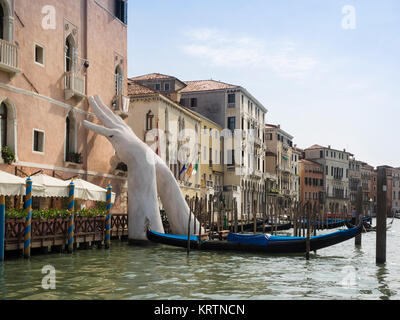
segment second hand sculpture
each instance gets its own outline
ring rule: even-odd
[[[107,138],[113,146],[118,156],[128,167],[128,218],[129,239],[135,241],[147,241],[146,230],[146,225],[149,221],[152,230],[160,233],[164,233],[158,202],[157,194],[159,196],[169,220],[171,231],[178,235],[187,235],[190,210],[172,173],[163,160],[145,143],[139,139],[133,131],[124,121],[102,102],[101,98],[97,95],[89,98],[89,103],[97,117],[104,126],[98,125],[84,120],[83,125],[88,129]],[[192,215],[190,227],[191,234],[204,232],[199,229],[199,223]],[[193,229],[196,224],[196,230]]]

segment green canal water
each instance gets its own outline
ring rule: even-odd
[[[382,266],[375,265],[375,233],[362,234],[362,247],[355,247],[353,239],[341,244],[319,251],[307,262],[303,256],[272,256],[248,254],[228,253],[191,252],[188,258],[185,250],[164,246],[136,247],[117,241],[113,241],[111,250],[97,249],[77,251],[72,255],[62,254],[34,255],[30,260],[13,258],[0,265],[0,299],[10,300],[19,299],[138,299],[146,300],[169,299],[216,299],[220,300],[231,299],[247,300],[270,299],[376,299],[400,299],[400,220],[395,220],[391,230],[387,233],[387,263]],[[56,274],[56,290],[46,290],[42,288],[42,268],[47,265],[55,266]]]

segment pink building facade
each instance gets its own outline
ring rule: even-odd
[[[127,39],[126,2],[121,0],[37,0],[33,1],[19,0],[0,0],[0,116],[1,148],[7,147],[15,156],[15,161],[10,164],[4,159],[0,158],[0,170],[24,177],[40,170],[47,174],[64,179],[79,177],[103,187],[110,183],[117,195],[114,212],[124,212],[126,208],[126,177],[115,170],[118,163],[113,147],[106,139],[86,130],[82,125],[83,119],[93,121],[94,117],[87,100],[90,95],[99,94],[106,103],[117,112],[121,112],[127,85]],[[41,205],[46,206],[46,201],[42,198]]]

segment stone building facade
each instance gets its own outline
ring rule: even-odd
[[[238,207],[239,215],[250,220],[254,213],[258,214],[265,211],[266,205],[266,187],[264,176],[266,166],[265,157],[266,146],[264,135],[265,118],[267,111],[265,107],[243,87],[212,80],[203,80],[201,81],[185,81],[186,86],[179,91],[181,95],[181,104],[193,111],[201,114],[219,125],[223,128],[222,135],[224,139],[223,149],[224,147],[223,159],[225,176],[224,181],[224,195],[228,204],[233,198],[242,205]]]
[[[144,75],[140,82],[133,78],[129,79],[128,91],[130,99],[130,110],[128,119],[128,123],[137,136],[148,144],[164,160],[171,170],[179,184],[184,196],[194,197],[201,194],[201,175],[200,168],[194,173],[194,166],[200,165],[201,145],[200,147],[201,138],[200,134],[202,118],[199,115],[183,107],[166,95],[152,89],[149,84],[141,85]],[[153,78],[151,74],[148,78]]]
[[[349,189],[349,163],[351,154],[345,150],[332,149],[330,146],[326,147],[318,145],[314,145],[304,150],[305,155],[305,159],[314,161],[323,165],[324,169],[325,197],[324,207],[326,212],[335,213],[350,213],[350,203],[349,198],[350,194]]]
[[[286,207],[290,206],[295,201],[299,200],[300,183],[299,179],[300,175],[299,168],[299,162],[301,153],[294,148],[293,141],[293,137],[282,129],[280,125],[267,124],[265,128],[266,152],[266,169],[268,173],[276,176],[276,185],[279,202]]]
[[[310,202],[313,206],[315,205],[319,206],[320,210],[323,209],[323,205],[325,200],[324,171],[323,165],[319,163],[309,160],[303,160],[305,159],[299,161],[300,175],[300,202],[303,204]]]

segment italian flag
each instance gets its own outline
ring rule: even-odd
[[[192,163],[190,166],[187,173],[190,179],[192,175],[196,175],[198,170],[198,163],[193,167]]]

